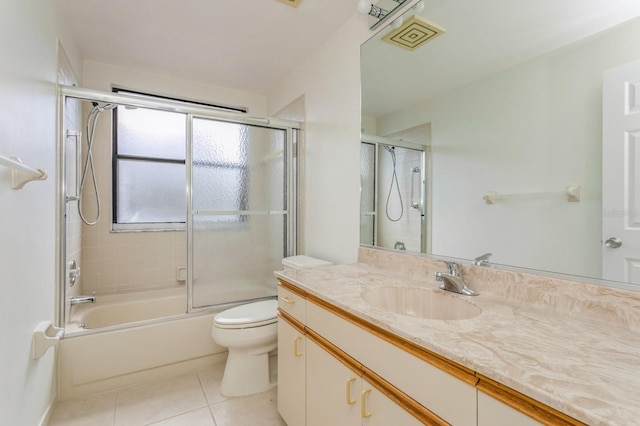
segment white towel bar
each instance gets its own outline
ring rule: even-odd
[[[18,157],[12,157],[10,158],[0,155],[0,164],[12,169],[12,189],[20,189],[27,183],[36,180],[47,180],[47,172],[43,169],[37,169],[24,165]]]
[[[499,194],[494,191],[488,191],[483,195],[483,199],[486,204],[495,204],[497,199],[501,198],[505,198],[527,196],[553,195],[557,194],[561,194],[566,196],[568,202],[579,202],[581,199],[581,185],[567,185],[564,192],[545,192],[533,193],[511,194]]]

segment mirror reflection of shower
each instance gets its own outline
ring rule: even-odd
[[[427,166],[429,147],[376,136],[362,135],[361,156],[361,244],[378,246],[392,249],[425,252],[429,241],[427,213],[429,209],[427,196],[428,170]]]
[[[398,181],[397,172],[397,162],[395,150],[395,146],[383,145],[381,146],[390,154],[392,163],[393,165],[393,169],[386,201],[385,208],[385,212],[387,219],[393,222],[397,222],[403,217],[404,211],[403,200]],[[399,209],[400,210],[396,217],[392,217],[389,211],[390,204],[392,193],[394,190],[394,183],[395,185],[395,192],[397,192]]]

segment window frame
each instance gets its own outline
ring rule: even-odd
[[[112,207],[111,232],[169,231],[184,231],[187,227],[187,173],[185,173],[185,212],[184,221],[176,222],[146,222],[118,223],[118,184],[119,174],[118,165],[120,160],[139,161],[149,163],[182,164],[186,167],[188,137],[186,129],[188,125],[187,120],[188,114],[177,112],[185,117],[185,132],[184,136],[185,158],[181,159],[143,156],[118,153],[118,108],[114,108],[112,112],[112,153],[111,157],[112,167]],[[113,86],[112,92],[120,94],[132,95],[150,99],[157,99],[181,102],[181,103],[214,108],[223,111],[229,111],[239,113],[247,113],[247,108],[211,104],[202,102],[159,95],[137,91]]]

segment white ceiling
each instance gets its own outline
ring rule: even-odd
[[[291,69],[317,48],[351,16],[356,12],[356,0],[305,0],[296,8],[271,0],[53,0],[64,22],[77,44],[83,59],[113,64],[206,83],[213,85],[264,94]]]
[[[362,90],[363,116],[380,117],[399,110],[437,97],[480,78],[573,42],[640,15],[640,0],[481,0],[465,1],[443,0],[424,0],[425,8],[419,15],[445,29],[446,33],[411,52],[380,41],[389,30],[385,29],[365,44],[362,50],[363,86]]]
[[[297,9],[274,0],[53,0],[84,59],[113,64],[229,88],[264,94],[295,66],[316,49],[356,12],[357,0],[304,0]],[[640,0],[480,0],[466,1],[444,0],[425,0],[422,16],[445,29],[445,34],[412,53],[373,39],[367,43],[362,56],[363,76],[363,115],[379,117],[404,107],[435,97],[487,75],[640,15]],[[377,38],[388,32],[384,29]]]

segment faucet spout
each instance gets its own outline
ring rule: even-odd
[[[453,262],[445,262],[449,272],[443,272],[439,271],[435,273],[435,280],[443,283],[439,288],[443,290],[470,296],[475,296],[479,294],[466,286],[466,284],[460,274],[460,265]]]
[[[77,296],[73,296],[69,298],[69,303],[72,305],[88,303],[95,303],[96,299],[95,295],[79,295]]]

